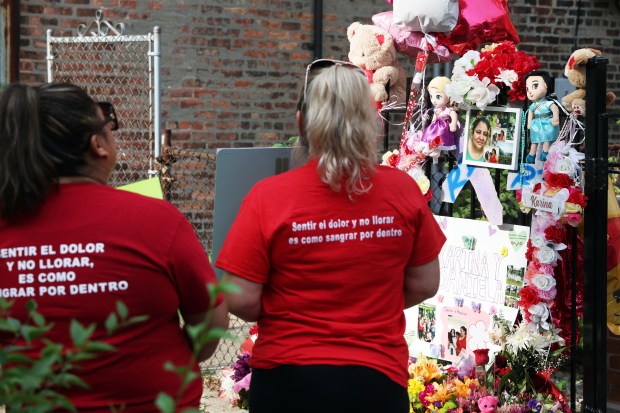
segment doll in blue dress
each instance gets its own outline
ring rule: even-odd
[[[529,153],[526,157],[526,163],[535,163],[536,153],[538,149],[538,145],[542,143],[542,151],[540,157],[542,161],[546,160],[551,143],[557,139],[559,132],[559,109],[554,100],[547,99],[553,91],[553,80],[547,72],[538,70],[530,73],[525,77],[526,85],[526,92],[528,99],[532,102],[527,111],[527,128],[530,133],[530,140],[531,144]]]

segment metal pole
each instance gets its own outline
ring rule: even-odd
[[[322,58],[322,52],[323,44],[322,46],[323,18],[323,4],[322,0],[314,0],[314,60]]]
[[[47,82],[49,83],[53,82],[52,63],[54,59],[54,57],[51,50],[51,45],[52,29],[48,29],[46,30],[47,40],[47,53],[46,57],[47,63]]]
[[[606,270],[607,256],[606,252],[607,218],[607,131],[605,102],[607,67],[608,59],[596,56],[589,60],[586,66],[586,118],[585,141],[585,194],[589,200],[584,215],[584,326],[583,330],[584,348],[584,399],[583,412],[606,413],[606,354]]]
[[[161,156],[161,82],[160,84],[161,53],[160,36],[161,30],[159,26],[155,26],[153,31],[154,35],[153,39],[154,45],[153,54],[153,105],[154,119],[153,123],[154,145],[153,151],[155,160]]]

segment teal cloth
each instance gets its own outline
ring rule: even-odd
[[[546,100],[546,98],[542,98],[530,105],[529,109],[533,114],[533,118],[530,127],[530,138],[532,144],[537,144],[545,142],[551,142],[555,141],[559,133],[559,125],[555,126],[551,124],[553,113],[550,108],[555,102]]]

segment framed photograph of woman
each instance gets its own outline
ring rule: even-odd
[[[512,170],[517,170],[522,116],[522,109],[503,107],[488,107],[483,110],[472,109],[468,110],[466,118],[465,145],[463,152],[463,163],[469,165]]]

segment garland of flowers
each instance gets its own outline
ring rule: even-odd
[[[554,274],[555,268],[561,258],[558,252],[568,247],[563,242],[566,238],[567,225],[575,227],[581,222],[586,200],[581,188],[581,169],[578,162],[585,156],[573,148],[571,144],[559,139],[550,148],[548,157],[543,168],[543,182],[536,184],[531,193],[565,201],[560,214],[539,210],[532,216],[532,233],[528,242],[526,256],[528,263],[525,275],[526,286],[521,289],[518,303],[522,314],[529,327],[534,330],[552,332],[554,327],[551,317],[551,312],[557,292]],[[516,196],[524,212],[530,209],[524,206],[520,190]]]

